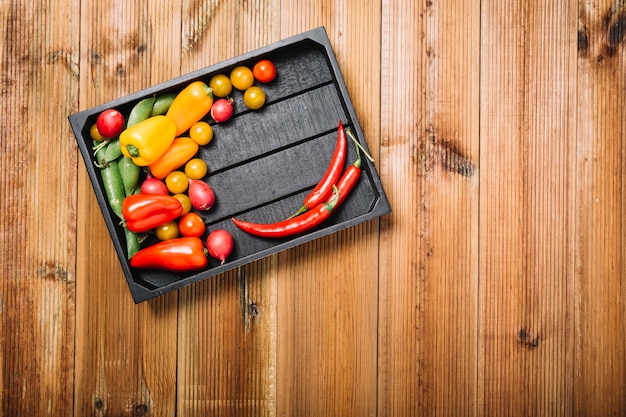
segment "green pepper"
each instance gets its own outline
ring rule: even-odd
[[[149,165],[158,159],[169,147],[175,138],[176,130],[176,125],[168,117],[161,115],[151,117],[124,130],[119,136],[122,154],[127,157],[131,158],[134,163],[139,166],[145,166]]]

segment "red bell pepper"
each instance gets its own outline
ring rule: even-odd
[[[128,229],[133,232],[138,233],[148,231],[175,219],[182,214],[183,208],[179,200],[171,196],[167,195],[135,194],[125,198],[122,205],[122,213]]]
[[[130,263],[132,267],[139,268],[149,268],[160,269],[177,272],[191,271],[201,269],[208,266],[208,261],[205,248],[201,239],[197,237],[182,237],[159,242],[139,251],[132,257]]]

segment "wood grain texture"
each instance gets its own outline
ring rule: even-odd
[[[392,197],[393,214],[382,220],[379,328],[379,415],[390,416],[443,415],[472,415],[476,413],[478,281],[477,239],[478,217],[478,147],[479,27],[480,9],[478,4],[466,4],[463,9],[446,7],[436,2],[416,3],[409,9],[404,2],[389,2],[383,10],[383,78],[381,84],[386,87],[381,110],[383,177]],[[397,31],[398,26],[412,30]]]
[[[78,98],[76,55],[78,40],[71,35],[79,28],[77,19],[58,20],[59,15],[71,15],[78,2],[43,2],[33,4],[22,2],[3,2],[0,6],[0,137],[0,214],[0,250],[3,257],[0,279],[0,362],[2,369],[0,415],[59,415],[72,407],[74,387],[74,351],[76,232],[76,195],[75,191],[77,158],[75,144],[65,116],[76,109]]]
[[[7,416],[567,416],[626,416],[626,243],[625,33],[626,15],[623,0],[540,2],[482,0],[478,2],[390,0],[209,0],[155,1],[0,1],[0,287],[0,415]],[[138,305],[133,303],[66,116],[318,26],[325,26],[393,211],[384,217],[308,243]]]
[[[574,313],[574,219],[571,214],[575,196],[573,186],[575,165],[576,131],[574,104],[576,99],[574,77],[576,71],[574,39],[562,29],[576,26],[576,7],[572,2],[546,7],[538,4],[489,2],[484,2],[482,21],[485,28],[482,45],[492,52],[481,60],[481,157],[479,257],[481,279],[479,359],[482,371],[479,377],[479,406],[487,415],[572,415],[573,322],[569,319]]]
[[[615,27],[623,24],[625,10],[622,2],[581,2],[579,9],[579,32],[586,36],[587,43],[579,43],[578,50],[577,136],[576,215],[577,224],[576,247],[576,347],[575,356],[574,413],[581,416],[625,414],[626,382],[626,370],[622,363],[625,355],[626,321],[624,282],[626,275],[626,259],[624,255],[625,218],[624,194],[626,143],[624,132],[626,79],[623,72],[624,62],[623,39],[615,37]]]

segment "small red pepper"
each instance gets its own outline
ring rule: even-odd
[[[128,229],[133,232],[138,233],[148,231],[177,218],[182,213],[183,208],[179,200],[169,195],[141,194],[135,194],[125,198],[122,205],[122,213]]]
[[[321,203],[312,209],[297,217],[289,218],[285,220],[269,224],[263,224],[248,222],[232,218],[235,225],[245,232],[256,236],[268,238],[280,238],[294,235],[311,229],[320,224],[328,218],[335,207],[339,199],[339,193],[337,187],[333,186],[334,193],[330,201]]]
[[[202,240],[197,237],[181,237],[160,242],[143,249],[136,253],[131,259],[130,263],[132,267],[139,268],[147,268],[160,269],[177,272],[191,271],[201,269],[208,266],[208,260]]]
[[[332,194],[332,186],[335,185],[341,174],[344,165],[347,152],[346,136],[342,122],[339,121],[337,141],[331,161],[323,177],[313,190],[305,197],[303,206],[295,213],[291,217],[297,216],[315,207],[320,203],[327,199]]]

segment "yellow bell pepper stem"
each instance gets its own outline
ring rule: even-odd
[[[213,96],[212,89],[205,83],[201,81],[196,81],[191,83],[186,87],[175,97],[166,114],[176,125],[176,137],[187,131],[195,123],[201,120],[204,116],[208,114],[213,104]]]
[[[149,118],[126,129],[119,136],[121,149],[124,156],[131,158],[136,165],[141,166],[148,166],[161,157],[172,143],[175,137],[176,127],[172,120],[162,115],[157,115]]]

